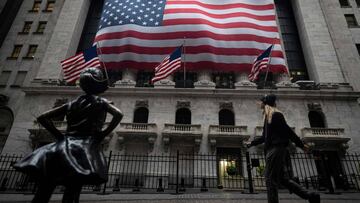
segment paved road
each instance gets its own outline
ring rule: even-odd
[[[209,193],[199,193],[175,195],[171,194],[114,194],[106,195],[86,194],[82,194],[80,198],[82,203],[94,203],[98,202],[107,203],[179,203],[249,203],[267,203],[266,197],[266,193],[254,194],[243,194],[239,192],[229,192],[213,193],[207,192]],[[342,193],[344,194],[337,195],[321,194],[322,198],[322,203],[360,203],[360,193]],[[30,202],[32,198],[32,195],[15,194],[0,194],[0,203],[19,203]],[[307,201],[300,199],[292,194],[280,193],[280,203],[306,203]],[[51,201],[53,203],[57,203],[61,202],[61,195],[58,194],[54,194]]]

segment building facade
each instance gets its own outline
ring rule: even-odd
[[[269,84],[251,83],[247,78],[248,73],[240,72],[216,72],[210,71],[188,72],[185,82],[182,71],[152,86],[149,81],[154,73],[139,70],[123,69],[109,72],[112,86],[103,96],[112,101],[123,111],[124,115],[122,122],[104,142],[106,152],[115,151],[121,154],[143,154],[147,155],[174,154],[178,151],[183,154],[200,154],[225,155],[242,154],[246,152],[243,142],[261,135],[262,127],[262,115],[255,103],[262,95],[272,92],[278,96],[278,106],[283,112],[289,124],[304,141],[311,145],[315,153],[326,154],[334,163],[347,152],[360,152],[360,108],[359,104],[360,92],[360,27],[358,23],[360,19],[360,0],[299,0],[283,1],[277,0],[276,5],[277,19],[288,66],[291,76],[271,74]],[[52,137],[34,121],[44,111],[76,98],[82,92],[77,86],[66,86],[62,80],[62,71],[59,62],[90,46],[96,33],[103,1],[87,0],[32,0],[23,1],[0,49],[0,130],[2,154],[24,154],[52,141]],[[61,120],[55,122],[58,128],[65,128],[65,122]],[[262,151],[261,146],[253,151]]]

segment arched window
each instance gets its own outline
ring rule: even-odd
[[[324,128],[326,127],[325,118],[324,114],[322,112],[316,111],[310,111],[308,115],[309,120],[310,124],[311,127],[314,128]]]
[[[135,110],[134,115],[133,123],[148,123],[148,118],[149,112],[147,108],[145,107],[140,107]]]
[[[4,146],[10,132],[13,122],[13,114],[11,110],[7,108],[0,108],[0,152],[1,152]]]
[[[219,111],[219,125],[235,125],[235,118],[234,114],[231,110],[225,109],[223,109]]]
[[[176,111],[176,119],[175,123],[178,124],[191,124],[191,111],[189,109],[185,108],[181,108]]]

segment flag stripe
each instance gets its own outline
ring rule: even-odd
[[[182,9],[177,8],[173,9],[169,8],[165,11],[165,13],[168,18],[170,14],[186,13],[191,14],[197,13],[198,14],[202,14],[208,16],[212,18],[225,19],[227,18],[242,17],[250,18],[255,20],[264,21],[273,21],[275,20],[275,16],[273,15],[255,15],[251,13],[241,12],[222,13],[222,14],[217,13],[213,13],[204,11],[197,8],[191,9],[192,8]]]
[[[229,48],[215,47],[207,45],[201,46],[186,46],[186,54],[193,54],[210,53],[218,55],[237,55],[235,54],[243,55],[247,55],[251,56],[260,54],[263,50],[259,49],[243,48],[244,49],[236,48]],[[130,45],[124,45],[126,46],[106,47],[100,49],[103,54],[119,54],[129,52],[140,54],[152,54],[161,55],[164,53],[169,53],[174,48],[170,47],[154,47],[156,48],[149,47],[145,47]],[[274,57],[284,58],[282,51],[275,51],[271,54]]]
[[[206,3],[204,3],[200,1],[179,1],[169,0],[167,4],[170,5],[196,5],[200,6],[204,8],[213,9],[217,9],[221,10],[228,9],[234,9],[243,8],[253,10],[260,10],[258,11],[265,10],[269,10],[274,9],[274,5],[272,4],[258,5],[254,5],[242,3],[235,3],[225,4],[227,3],[223,1],[219,4],[214,4],[213,1],[210,5],[208,2],[210,1],[206,1]]]

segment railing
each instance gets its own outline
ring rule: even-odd
[[[212,135],[214,134],[219,135],[235,135],[233,136],[246,135],[247,133],[247,126],[237,126],[219,125],[210,125],[209,128],[209,134]]]
[[[165,124],[164,131],[163,129],[163,134],[168,135],[180,135],[189,136],[193,135],[194,136],[201,136],[201,125],[182,124]]]
[[[121,133],[122,132],[143,132],[156,133],[156,124],[152,123],[151,124],[147,123],[121,123],[118,131]]]
[[[303,137],[344,137],[344,129],[340,128],[304,128],[303,127],[302,132]]]
[[[189,154],[145,155],[129,155],[110,152],[106,158],[108,165],[108,183],[96,186],[84,186],[83,192],[108,193],[140,191],[149,192],[185,192],[190,189],[205,191],[209,188],[237,189],[250,191],[264,191],[266,188],[264,175],[265,163],[264,155],[260,153],[250,153],[246,152],[241,155],[211,155]],[[311,154],[299,153],[287,155],[285,175],[286,174],[306,188],[314,190],[323,190],[333,193],[335,190],[340,191],[360,192],[360,154],[348,154],[339,157],[339,165],[338,170],[328,170],[327,164],[329,159],[326,155],[316,156],[316,157]],[[23,157],[15,155],[0,155],[0,193],[30,193],[36,191],[36,182],[26,175],[16,171],[11,166]],[[56,192],[62,192],[61,187],[58,187]]]

